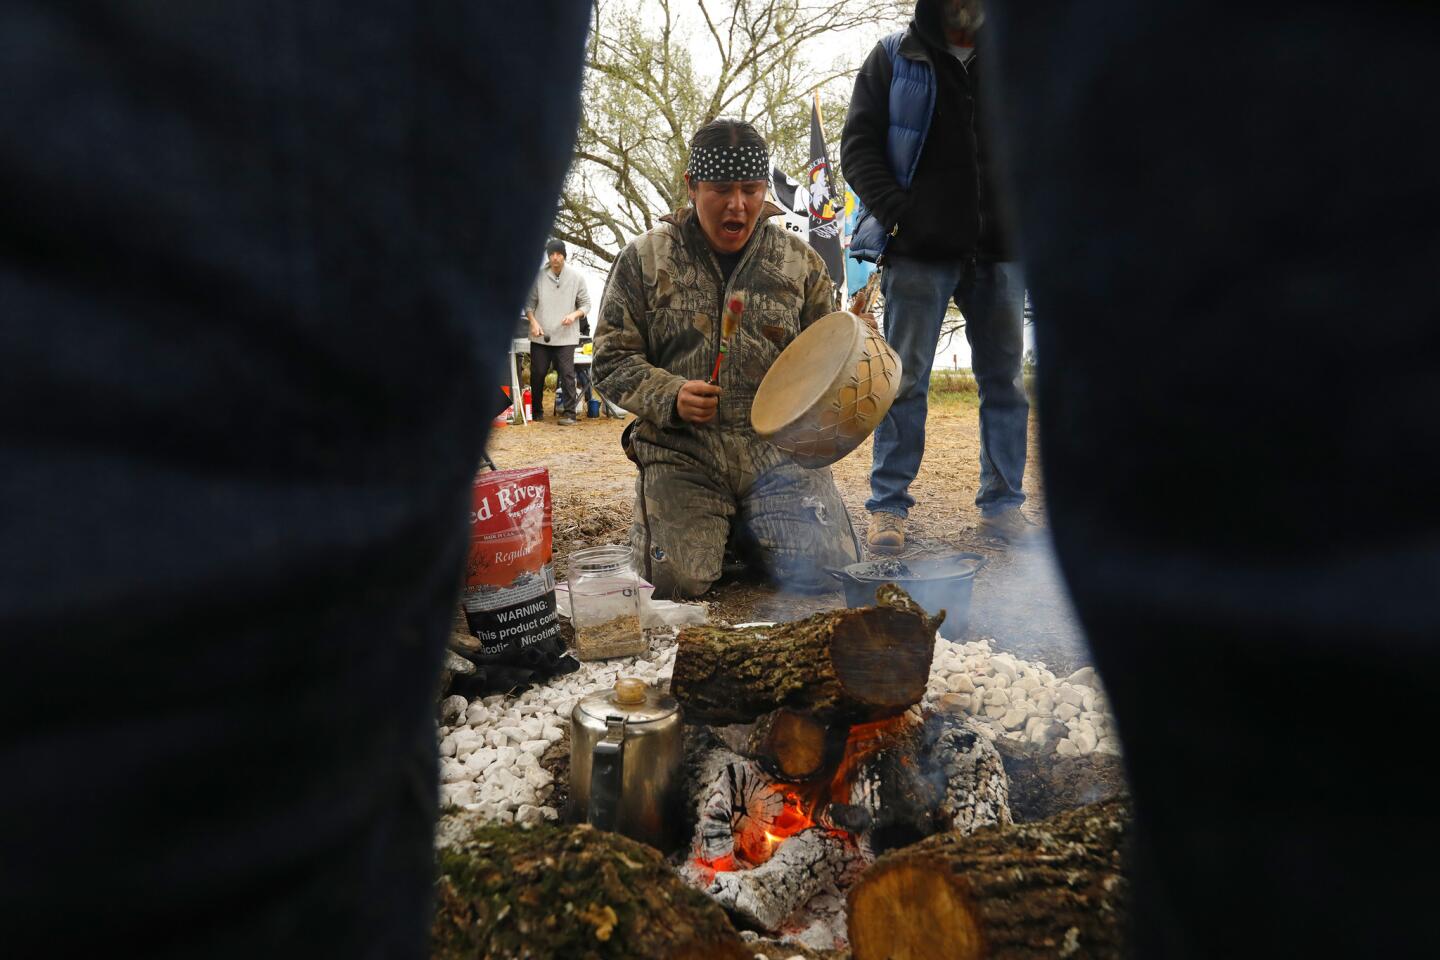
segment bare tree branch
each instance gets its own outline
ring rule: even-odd
[[[606,264],[637,234],[654,226],[655,218],[688,202],[683,175],[690,133],[719,115],[735,115],[754,122],[770,142],[776,165],[798,171],[808,158],[809,92],[818,88],[826,112],[843,115],[847,91],[826,89],[849,75],[869,51],[870,39],[836,59],[826,47],[836,31],[865,26],[875,38],[909,12],[909,0],[649,0],[647,8],[605,1],[594,4],[594,27],[588,45],[582,117],[574,161],[557,214],[556,234]]]

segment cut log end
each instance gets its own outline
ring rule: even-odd
[[[929,676],[935,635],[925,628],[927,621],[910,613],[888,608],[878,608],[864,617],[849,618],[837,624],[833,635],[831,657],[836,674],[843,688],[878,714],[900,712],[919,701],[924,695]]]
[[[878,607],[824,611],[800,621],[767,628],[686,627],[679,635],[671,689],[690,721],[713,724],[749,723],[782,707],[812,713],[824,723],[873,720],[899,713],[922,698],[928,681],[935,638],[934,625],[898,588],[890,589]]]
[[[878,865],[866,874],[865,883],[851,894],[849,933],[852,955],[857,958],[882,957],[892,960],[931,960],[940,956],[956,960],[979,960],[984,954],[980,924],[960,884],[951,876],[947,864],[918,858],[905,862]]]
[[[1063,813],[1038,823],[998,825],[965,836],[955,832],[940,834],[882,856],[849,892],[848,928],[853,960],[918,960],[939,956],[965,958],[1083,956],[1108,959],[1126,957],[1127,886],[1120,862],[1129,815],[1124,801],[1114,800]]]
[[[846,727],[832,728],[811,715],[790,710],[778,710],[761,718],[753,727],[745,752],[761,761],[768,772],[780,779],[793,782],[805,781],[824,773],[843,751]]]

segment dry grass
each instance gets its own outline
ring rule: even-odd
[[[927,427],[925,457],[911,492],[917,502],[910,515],[908,557],[931,556],[961,551],[984,554],[992,560],[977,582],[971,621],[976,634],[995,636],[1009,649],[1062,666],[1085,659],[1073,649],[1077,632],[1053,576],[1044,577],[1034,590],[1024,581],[1029,575],[1006,552],[978,532],[979,515],[974,503],[978,477],[978,403],[969,374],[970,389],[957,377],[932,405]],[[557,576],[565,577],[565,560],[576,548],[627,541],[633,509],[635,467],[623,455],[618,440],[625,424],[610,419],[580,419],[576,426],[560,427],[552,417],[553,392],[547,392],[547,419],[540,423],[494,430],[489,448],[499,467],[544,466],[550,470]],[[781,593],[765,582],[744,580],[719,584],[707,597],[714,618],[734,623],[752,620],[787,620],[844,604],[839,591],[812,596]],[[863,507],[869,492],[871,449],[868,442],[831,468],[837,487],[862,538],[868,515]],[[1026,515],[1043,523],[1044,499],[1033,425],[1026,477]]]
[[[928,403],[932,410],[949,408],[962,405],[978,409],[979,400],[978,385],[970,370],[934,370],[931,375],[928,397]]]

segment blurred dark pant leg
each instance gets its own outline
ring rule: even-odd
[[[593,389],[590,371],[590,364],[575,362],[573,365],[575,380],[580,396],[587,405],[593,398]],[[579,413],[579,404],[570,402],[564,392],[563,377],[557,387],[556,402],[556,409],[567,408]]]
[[[7,956],[85,956],[126,949],[151,957],[425,957],[437,781],[433,698],[467,544],[464,512],[508,338],[571,157],[588,4],[542,0],[506,11],[503,43],[489,8],[324,0],[295,6],[16,3],[0,10],[0,512],[0,921]]]
[[[576,380],[584,400],[587,405],[594,399],[593,384],[591,373],[591,364],[576,364]]]
[[[552,364],[558,370],[558,364],[554,364],[555,348],[548,345],[531,342],[531,369],[530,376],[531,398],[531,420],[543,420],[544,398],[546,391],[545,381]],[[557,404],[556,413],[560,412]]]
[[[1440,507],[1429,493],[1439,485],[1440,411],[1432,385],[1440,349],[1436,180],[1440,129],[1436,100],[1404,92],[1433,89],[1440,52],[1433,6],[1374,4],[1361,16],[1336,5],[1009,3],[987,5],[1000,130],[1036,312],[1041,434],[1048,505],[1061,564],[1115,708],[1138,806],[1139,864],[1135,908],[1140,956],[1418,956],[1433,950],[1430,898],[1440,826],[1411,743],[1386,731],[1428,729],[1440,649]],[[1305,691],[1345,691],[1322,710]]]
[[[557,383],[560,388],[557,392],[557,404],[562,390],[566,399],[563,408],[557,405],[557,416],[575,415],[578,393],[574,361],[574,345],[553,348],[557,372]]]

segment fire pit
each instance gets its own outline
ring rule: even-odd
[[[1010,824],[1007,779],[996,743],[1053,758],[1116,752],[1103,697],[1091,669],[1058,679],[1041,665],[994,653],[987,642],[937,641],[933,621],[899,600],[875,611],[835,611],[793,624],[737,630],[689,628],[676,643],[656,642],[645,657],[584,664],[579,672],[513,696],[445,704],[442,737],[444,797],[452,806],[438,841],[444,846],[479,822],[558,820],[565,775],[557,783],[551,758],[566,755],[566,722],[577,698],[629,675],[671,690],[685,706],[688,815],[683,848],[662,851],[682,880],[724,908],[736,923],[769,937],[824,950],[845,945],[847,902],[876,858],[900,855],[922,838],[963,837],[983,826]]]
[[[984,732],[963,716],[920,707],[932,666],[936,622],[893,587],[880,589],[878,608],[823,613],[794,624],[727,632],[692,630],[682,634],[671,689],[694,720],[753,722],[715,727],[713,745],[692,765],[696,823],[691,848],[678,865],[682,876],[751,927],[821,950],[845,947],[844,895],[877,855],[944,831],[970,832],[981,826],[1010,823],[1005,772],[1001,758]],[[877,642],[885,656],[873,655]]]

